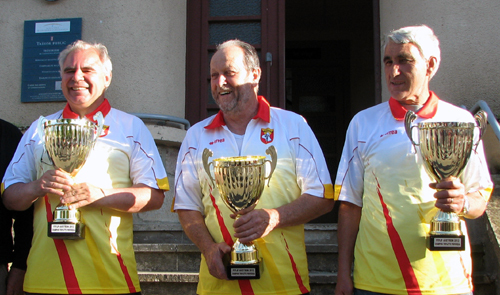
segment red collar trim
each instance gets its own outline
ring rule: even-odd
[[[438,101],[440,100],[438,96],[431,90],[429,98],[424,105],[416,114],[420,117],[428,119],[434,117],[437,111]],[[400,102],[395,99],[391,97],[389,101],[390,108],[393,116],[396,120],[404,120],[407,110]]]
[[[262,96],[258,96],[258,105],[259,103],[258,111],[256,115],[253,119],[261,119],[266,122],[270,124],[270,105],[268,101]],[[219,111],[212,121],[209,125],[205,126],[206,129],[213,129],[226,125],[224,120],[222,111]]]
[[[95,110],[91,113],[85,115],[86,118],[95,123],[97,123],[93,118],[93,117],[97,112],[101,111],[104,117],[106,117],[109,112],[110,112],[111,108],[109,101],[105,98],[102,104]],[[71,109],[68,102],[63,110],[63,118],[68,119],[76,119],[80,118],[78,114],[74,113]]]
[[[259,106],[258,112],[256,115],[253,119],[257,119],[259,118],[268,123],[270,123],[270,105],[268,101],[262,96],[258,96]]]

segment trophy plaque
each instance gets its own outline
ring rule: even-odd
[[[478,126],[474,123],[462,122],[422,122],[415,126],[410,125],[417,117],[413,111],[407,111],[405,118],[405,126],[406,132],[415,149],[419,145],[420,156],[422,157],[425,169],[429,176],[438,182],[447,179],[452,179],[460,177],[469,159],[471,153],[474,146],[477,147],[484,132],[487,124],[485,111],[480,111],[474,116]],[[444,212],[441,210],[432,218],[430,226],[430,232],[427,242],[428,249],[432,251],[461,251],[465,250],[465,237],[462,232],[460,218],[455,212]],[[480,130],[479,139],[474,144],[474,131],[477,126]],[[413,128],[418,128],[418,144],[413,137]]]
[[[87,158],[102,130],[104,119],[102,113],[98,112],[93,118],[99,123],[96,124],[86,119],[62,119],[48,120],[42,116],[38,119],[38,131],[44,145],[46,151],[55,167],[64,171],[74,177],[85,163]],[[53,221],[49,222],[48,231],[48,236],[55,239],[84,239],[84,225],[81,221],[80,216],[80,211],[77,209],[69,209],[68,204],[59,204],[55,209],[53,213]]]
[[[254,205],[258,203],[264,189],[266,180],[268,181],[268,185],[277,163],[277,153],[274,146],[270,146],[265,153],[271,156],[271,161],[264,156],[225,157],[216,159],[209,163],[207,159],[214,154],[208,149],[203,150],[203,165],[213,184],[215,183],[225,204],[234,214],[238,215],[238,212]],[[233,245],[230,256],[230,262],[227,266],[227,275],[229,279],[260,279],[260,259],[257,248],[253,242],[242,244],[237,238]],[[270,168],[269,175],[266,177],[266,162],[270,162]],[[215,180],[212,176],[210,170],[210,165],[213,165],[213,169]]]

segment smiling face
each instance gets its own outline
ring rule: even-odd
[[[432,57],[428,60],[424,59],[420,53],[418,47],[411,43],[400,44],[390,41],[386,46],[384,54],[385,76],[388,89],[393,98],[404,104],[424,104],[427,100],[429,96],[429,90],[428,86],[435,63],[435,58]]]
[[[255,69],[249,72],[245,67],[243,50],[239,47],[235,46],[231,46],[219,50],[213,56],[210,64],[211,76],[211,89],[213,98],[225,114],[232,112],[238,112],[244,110],[246,105],[251,101],[251,98],[257,98],[257,88],[260,77],[260,69]]]
[[[62,71],[62,91],[70,106],[72,111],[82,116],[92,112],[104,101],[104,92],[111,82],[111,73],[107,73],[104,69],[103,64],[96,50],[92,49],[76,50],[68,54],[63,64]]]

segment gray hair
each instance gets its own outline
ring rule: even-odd
[[[422,57],[428,60],[432,57],[436,57],[436,63],[434,73],[436,72],[440,64],[441,56],[438,37],[434,33],[432,29],[425,25],[421,25],[417,26],[410,26],[391,31],[386,37],[385,41],[384,50],[390,40],[398,44],[402,44],[411,43],[415,45],[419,50]]]
[[[216,47],[217,51],[221,50],[228,47],[235,46],[236,46],[242,49],[244,53],[244,63],[247,71],[251,71],[257,68],[260,68],[260,63],[258,55],[254,47],[251,45],[247,43],[237,39],[232,39],[234,40],[229,40],[224,42]]]
[[[108,52],[107,48],[103,45],[99,43],[89,43],[81,40],[77,40],[71,44],[66,47],[59,55],[58,59],[60,68],[60,72],[62,76],[63,70],[63,65],[68,55],[72,52],[76,50],[81,50],[94,49],[98,54],[103,65],[103,69],[107,74],[111,74],[112,70],[112,64]]]

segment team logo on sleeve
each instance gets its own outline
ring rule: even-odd
[[[261,131],[261,141],[265,144],[271,143],[273,141],[274,137],[274,129],[266,128],[262,128]]]

